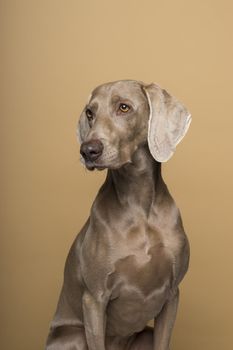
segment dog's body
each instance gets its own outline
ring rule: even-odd
[[[175,320],[178,301],[178,286],[188,268],[189,254],[189,245],[183,227],[179,212],[161,176],[161,161],[166,161],[173,153],[176,145],[184,135],[190,122],[190,117],[185,108],[164,91],[155,85],[146,86],[141,83],[133,81],[120,81],[103,85],[94,91],[80,119],[79,130],[82,156],[88,169],[109,168],[107,177],[93,204],[89,218],[73,244],[67,259],[64,277],[64,282],[57,309],[50,331],[47,343],[47,350],[105,350],[135,349],[152,350],[168,350],[172,328]],[[167,116],[174,115],[177,119],[164,133],[162,122],[154,121],[154,108],[164,113],[166,104]],[[146,326],[150,319],[155,319],[155,329]],[[156,123],[160,134],[156,136],[153,129]],[[148,128],[149,110],[150,115]]]

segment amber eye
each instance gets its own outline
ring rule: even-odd
[[[87,118],[89,121],[93,119],[93,113],[90,109],[86,109],[86,114]]]
[[[121,105],[120,103],[119,110],[124,113],[125,113],[129,111],[130,109],[130,107],[126,104],[122,103]]]

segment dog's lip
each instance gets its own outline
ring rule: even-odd
[[[95,169],[99,170],[103,170],[106,169],[106,166],[95,163],[97,162],[86,161],[85,164],[87,169],[91,171],[93,171]]]

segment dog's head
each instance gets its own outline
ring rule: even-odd
[[[78,126],[78,138],[81,144],[80,152],[82,161],[84,161],[86,166],[89,170],[106,168],[115,169],[131,161],[134,153],[140,146],[148,142],[149,150],[156,161],[161,162],[167,161],[173,154],[177,145],[185,135],[191,122],[191,116],[185,107],[165,90],[154,84],[146,85],[141,82],[130,80],[124,80],[102,85],[96,88],[92,93],[86,106],[81,115]]]

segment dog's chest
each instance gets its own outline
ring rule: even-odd
[[[112,299],[124,293],[124,286],[127,285],[128,289],[135,290],[146,298],[153,294],[155,290],[162,288],[171,278],[172,270],[172,262],[164,246],[163,239],[157,231],[149,227],[136,227],[128,231],[126,236],[118,244],[119,250],[116,254],[116,259],[112,265],[112,270],[107,279],[107,286],[111,291]]]
[[[106,294],[112,299],[125,295],[125,286],[127,286],[127,290],[131,289],[131,297],[134,289],[138,295],[148,298],[157,290],[163,288],[165,284],[169,284],[172,277],[172,263],[171,258],[164,246],[163,238],[159,232],[153,227],[145,224],[135,224],[121,232],[111,234],[110,237],[104,234],[100,235],[94,240],[87,241],[83,249],[83,256],[85,261],[82,270],[85,283],[91,290],[95,294]]]
[[[172,261],[164,246],[163,240],[159,233],[152,228],[147,227],[147,230],[135,227],[129,234],[127,238],[118,244],[121,250],[113,266],[112,272],[108,275],[106,284],[107,288],[110,292],[110,301],[108,306],[107,331],[109,335],[118,335],[122,334],[126,336],[132,333],[142,330],[145,326],[147,322],[158,314],[167,297],[171,287],[173,270]]]

